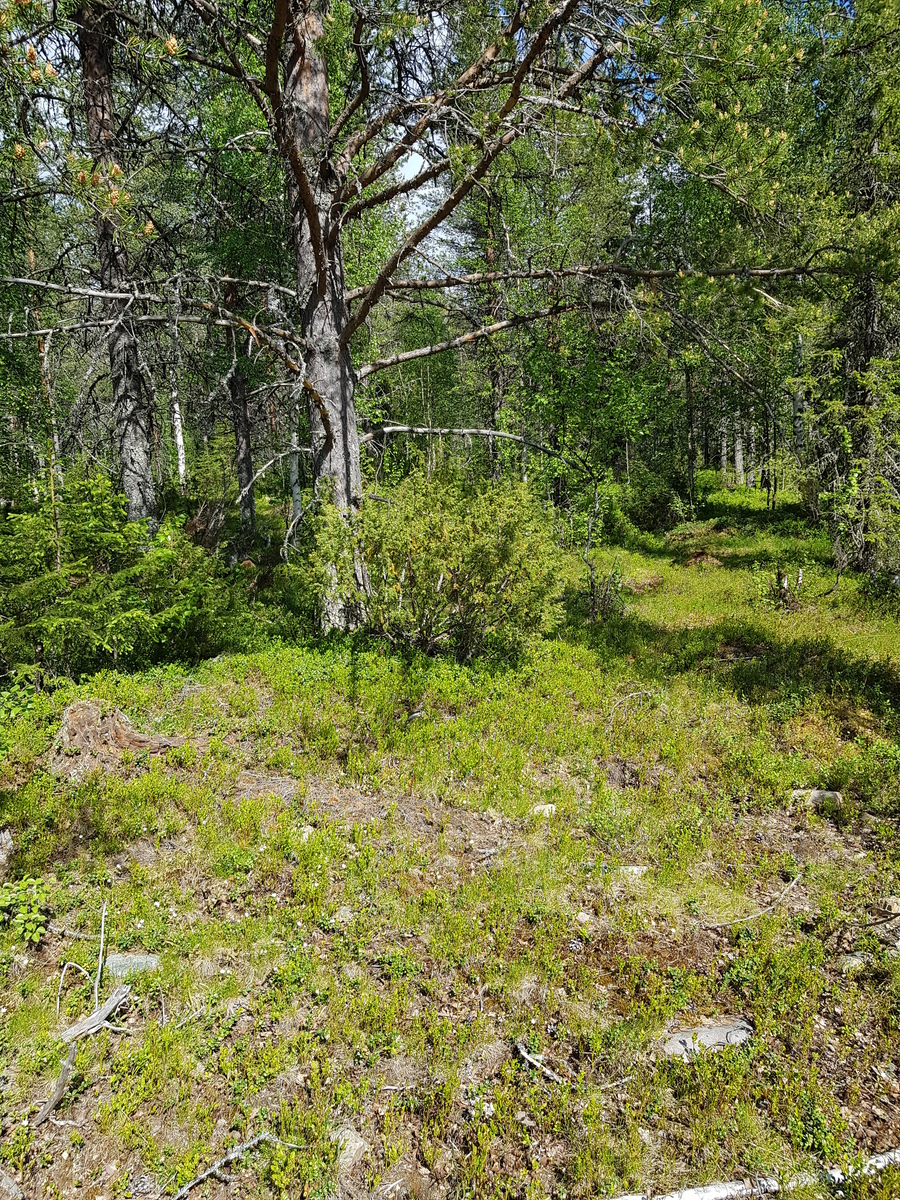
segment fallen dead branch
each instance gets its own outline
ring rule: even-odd
[[[858,1167],[850,1167],[845,1171],[833,1168],[817,1173],[806,1172],[783,1183],[772,1177],[761,1177],[739,1181],[716,1183],[700,1187],[683,1189],[675,1192],[652,1196],[641,1193],[616,1197],[615,1200],[743,1200],[747,1198],[779,1194],[826,1183],[830,1186],[840,1185],[855,1177],[872,1177],[891,1167],[900,1166],[900,1149],[895,1149],[871,1157]]]
[[[61,994],[66,972],[71,967],[81,972],[90,982],[91,978],[90,974],[82,967],[78,964],[68,960],[63,966],[58,987],[56,1002],[56,1015],[58,1019],[60,1014]]]
[[[77,1042],[73,1041],[70,1047],[69,1052],[61,1067],[60,1073],[53,1091],[35,1118],[33,1124],[36,1127],[44,1123],[51,1115],[63,1097],[65,1093],[74,1064],[77,1048]]]
[[[172,1200],[184,1200],[192,1190],[211,1178],[216,1177],[228,1166],[237,1161],[261,1145],[265,1143],[279,1145],[292,1149],[303,1149],[298,1145],[284,1141],[267,1132],[263,1132],[251,1139],[234,1147],[204,1171],[182,1186]]]
[[[94,1000],[95,1010],[99,1005],[99,989],[101,980],[104,958],[105,926],[107,907],[106,901],[102,906],[101,921],[100,946],[99,950],[97,971],[94,983]]]
[[[121,1005],[130,993],[131,989],[129,985],[119,985],[105,1002],[91,1013],[63,1032],[61,1036],[64,1042],[73,1042],[97,1032],[104,1027],[110,1017]]]
[[[750,921],[767,914],[776,908],[802,877],[797,875],[771,904],[755,913],[726,922],[704,925],[703,929],[712,930],[724,928]]]
[[[97,935],[84,933],[79,931],[69,929],[60,925],[56,922],[51,921],[48,926],[49,931],[57,936],[77,940],[88,940],[92,941],[97,940]]]
[[[516,1044],[516,1050],[525,1062],[540,1072],[547,1078],[553,1082],[560,1084],[564,1084],[566,1080],[548,1067],[537,1057],[530,1054],[525,1048],[522,1042]]]

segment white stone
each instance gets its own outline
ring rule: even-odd
[[[337,1168],[338,1177],[349,1175],[370,1150],[369,1144],[354,1128],[349,1128],[332,1133],[332,1139],[338,1143]]]
[[[693,1028],[678,1030],[668,1036],[661,1045],[662,1054],[672,1057],[679,1057],[687,1061],[702,1050],[719,1051],[729,1046],[740,1045],[748,1041],[753,1035],[753,1027],[744,1018],[726,1018],[716,1023]]]
[[[840,809],[844,803],[844,798],[841,792],[827,789],[815,789],[795,789],[791,794],[791,801],[796,804],[801,804],[805,807],[818,810],[827,805]]]
[[[849,953],[841,956],[837,961],[837,965],[842,974],[846,976],[851,974],[867,965],[870,960],[868,955],[856,953]]]
[[[154,954],[136,953],[111,954],[104,961],[104,972],[113,978],[123,978],[132,973],[146,973],[158,970],[160,963],[159,956]]]
[[[551,803],[537,804],[531,810],[531,815],[543,818],[550,818],[554,816],[556,812],[556,805]]]

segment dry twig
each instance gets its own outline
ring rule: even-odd
[[[734,925],[754,920],[770,912],[779,905],[784,898],[796,884],[800,880],[801,876],[797,875],[778,896],[771,904],[755,913],[726,922],[704,925],[703,929],[712,930],[730,927]]]
[[[73,1041],[68,1054],[62,1065],[58,1079],[53,1091],[37,1115],[33,1123],[35,1127],[44,1123],[49,1117],[61,1100],[65,1093],[74,1063],[77,1049],[77,1042]]]
[[[259,1146],[266,1143],[280,1145],[293,1149],[302,1149],[302,1147],[282,1140],[267,1132],[263,1132],[251,1139],[234,1147],[208,1168],[180,1188],[172,1200],[184,1200],[193,1189],[212,1177],[217,1177],[222,1170]]]
[[[530,1054],[525,1048],[523,1043],[516,1043],[516,1049],[526,1063],[542,1073],[545,1077],[555,1083],[562,1084],[566,1082],[563,1078],[548,1067],[538,1058]]]

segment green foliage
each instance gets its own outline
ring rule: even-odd
[[[13,680],[6,685],[0,693],[0,725],[14,721],[32,710],[36,693],[34,687],[24,680]]]
[[[559,590],[559,558],[548,519],[526,485],[509,483],[474,484],[447,469],[432,474],[416,469],[392,491],[386,504],[369,499],[349,537],[336,514],[325,522],[319,547],[323,562],[340,560],[338,586],[343,601],[361,613],[368,629],[394,644],[412,646],[430,654],[449,648],[463,662],[487,649],[510,652],[532,633],[552,627]],[[364,571],[365,586],[357,581]]]
[[[683,501],[670,480],[641,463],[636,463],[632,469],[630,482],[624,492],[622,506],[625,514],[639,529],[655,531],[671,528],[687,518]]]
[[[144,523],[127,522],[124,498],[116,494],[104,475],[77,470],[44,493],[36,510],[9,516],[0,526],[0,653],[9,670],[23,668],[73,675],[107,664],[132,666],[171,658],[197,660],[235,642],[243,630],[237,587],[224,578],[214,559],[188,540],[178,519],[168,518],[152,540]]]
[[[46,932],[47,918],[44,908],[47,900],[47,890],[42,881],[36,878],[25,878],[17,881],[0,883],[0,916],[5,923],[10,924],[17,938],[21,938],[27,943],[38,944]]]

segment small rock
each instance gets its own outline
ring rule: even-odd
[[[586,925],[590,923],[592,919],[591,913],[587,911],[581,911],[576,915],[576,920],[579,924]]]
[[[846,976],[850,975],[867,965],[870,961],[870,956],[857,953],[850,953],[839,957],[836,964],[841,973]]]
[[[298,831],[301,844],[305,844],[315,832],[315,827],[308,825],[302,825]]]
[[[550,818],[554,816],[556,812],[556,805],[551,803],[537,804],[531,810],[531,815],[543,818]]]
[[[24,1193],[15,1181],[8,1175],[4,1172],[0,1171],[0,1196],[4,1197],[8,1200],[24,1200]]]
[[[900,897],[896,896],[891,896],[880,899],[879,906],[884,912],[896,914],[900,917]]]
[[[638,879],[643,877],[649,870],[648,866],[632,865],[627,866],[623,866],[619,868],[619,873],[629,878]]]
[[[159,969],[160,962],[158,954],[123,953],[110,955],[104,961],[104,972],[113,978],[123,978],[130,974],[154,972]]]
[[[838,791],[823,789],[795,789],[791,794],[791,801],[796,804],[800,804],[808,809],[820,811],[824,808],[839,809],[844,806],[844,796]]]
[[[740,1045],[748,1041],[753,1035],[753,1027],[744,1018],[726,1018],[719,1023],[676,1031],[668,1036],[661,1046],[662,1054],[671,1057],[679,1057],[688,1061],[701,1050],[719,1051],[729,1046]]]
[[[13,838],[10,829],[0,830],[0,879],[5,876],[8,863],[14,848]]]
[[[348,905],[343,905],[334,913],[334,920],[336,924],[343,925],[349,924],[353,918],[353,911]]]
[[[338,1143],[337,1168],[338,1178],[348,1176],[369,1151],[371,1146],[355,1129],[350,1128],[332,1133],[332,1139]]]

